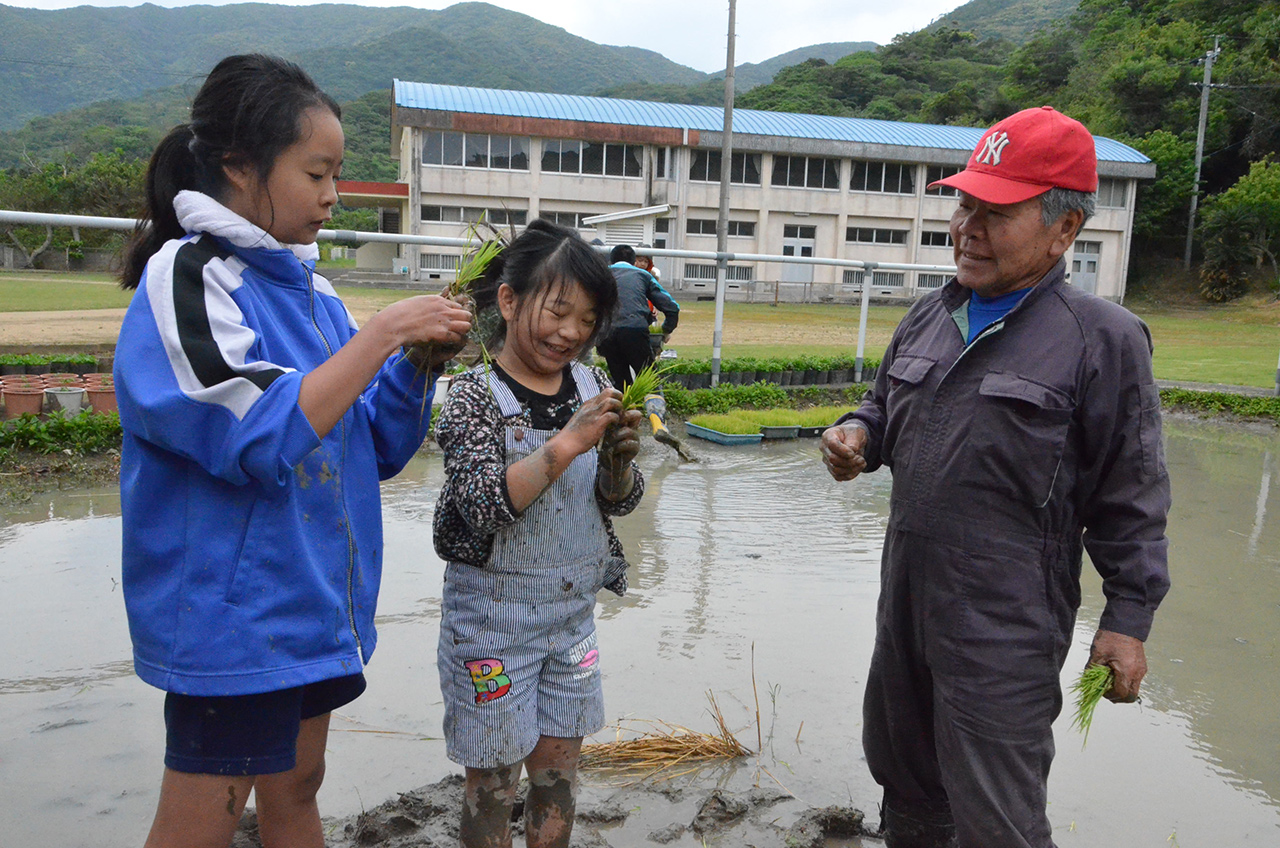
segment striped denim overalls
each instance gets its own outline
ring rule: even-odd
[[[520,762],[531,752],[541,735],[568,738],[586,736],[603,727],[603,705],[593,609],[606,573],[626,564],[611,558],[605,526],[595,499],[597,456],[595,448],[579,456],[523,513],[519,521],[496,532],[488,564],[483,568],[451,561],[446,568],[437,663],[445,705],[444,731],[449,759],[472,768],[495,768]],[[506,429],[506,459],[508,466],[538,450],[556,431],[516,427]],[[504,418],[521,414],[521,405],[506,385],[491,371],[488,384]],[[574,362],[572,370],[580,399],[585,402],[601,390],[587,368]]]

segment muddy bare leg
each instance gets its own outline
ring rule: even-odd
[[[465,794],[460,826],[459,840],[461,848],[508,848],[512,845],[510,823],[521,766],[517,764],[496,769],[466,769]]]
[[[529,778],[525,822],[528,848],[567,848],[572,831],[576,807],[577,781],[577,765],[582,738],[559,738],[543,736],[525,762]]]

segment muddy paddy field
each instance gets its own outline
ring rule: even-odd
[[[608,716],[631,730],[652,719],[711,733],[715,729],[706,694],[713,693],[730,728],[753,755],[696,772],[637,784],[617,775],[584,772],[575,846],[880,846],[870,836],[853,836],[856,807],[875,828],[879,795],[862,762],[860,699],[869,657],[889,480],[884,472],[838,486],[823,472],[813,439],[733,448],[693,442],[702,462],[681,465],[664,449],[647,441],[641,460],[651,484],[640,510],[618,524],[633,565],[630,594],[622,600],[604,592],[597,612]],[[1150,669],[1140,706],[1100,705],[1086,749],[1064,713],[1057,725],[1058,754],[1050,784],[1050,816],[1058,846],[1231,846],[1280,844],[1280,715],[1275,698],[1280,661],[1280,436],[1275,429],[1174,418],[1165,425],[1175,500],[1169,533],[1174,586],[1147,645]],[[113,486],[58,491],[0,511],[0,591],[7,600],[0,686],[0,846],[124,847],[141,844],[154,809],[163,752],[162,694],[134,677],[119,585],[119,500]],[[434,661],[443,565],[430,550],[430,520],[442,474],[439,456],[427,452],[385,489],[386,571],[368,693],[334,716],[321,804],[334,846],[453,846],[460,788],[439,736],[442,711]],[[1075,678],[1102,604],[1099,579],[1086,567],[1084,602],[1065,678]]]

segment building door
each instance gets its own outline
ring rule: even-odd
[[[789,256],[813,257],[816,241],[816,226],[784,224],[784,233],[782,255]],[[813,265],[808,263],[783,263],[780,281],[792,283],[813,283]]]
[[[1090,293],[1096,293],[1098,272],[1100,259],[1101,243],[1092,241],[1076,241],[1073,247],[1073,254],[1071,278],[1070,282],[1073,286]]]

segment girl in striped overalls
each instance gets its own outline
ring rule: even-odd
[[[608,516],[630,513],[643,495],[643,480],[633,461],[639,449],[640,411],[622,411],[621,397],[604,372],[574,360],[601,333],[617,301],[616,283],[606,263],[576,232],[537,219],[506,249],[474,294],[478,313],[493,305],[502,317],[491,346],[502,345],[490,365],[481,365],[455,379],[436,426],[436,438],[445,455],[446,476],[434,520],[435,550],[447,561],[437,662],[445,704],[444,728],[449,758],[466,767],[466,793],[459,838],[463,847],[510,845],[510,819],[522,766],[528,773],[526,832],[529,848],[567,845],[574,818],[577,758],[583,737],[603,728],[603,704],[593,611],[598,590],[625,591],[625,560]]]

